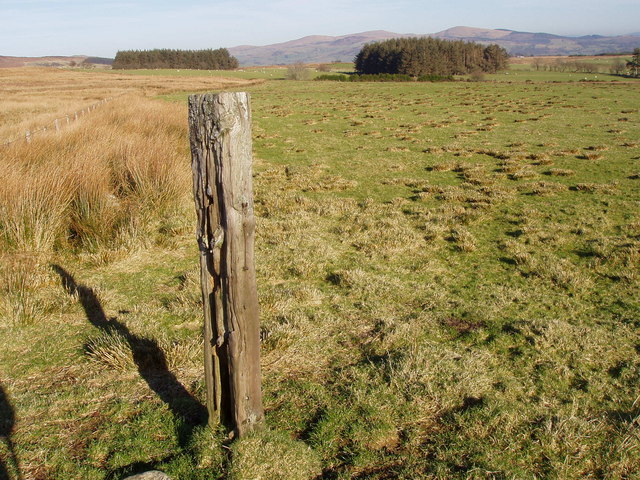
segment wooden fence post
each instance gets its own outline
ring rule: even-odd
[[[259,315],[254,260],[254,238],[255,222],[253,209],[251,121],[249,94],[227,92],[218,94],[190,95],[189,100],[189,119],[194,195],[197,217],[197,239],[200,250],[201,283],[204,307],[205,375],[210,426],[221,423],[231,429],[233,435],[241,436],[259,426],[263,420],[260,363]]]

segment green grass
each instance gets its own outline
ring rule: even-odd
[[[538,71],[527,69],[518,69],[513,66],[508,71],[486,76],[487,80],[512,83],[529,82],[553,82],[557,83],[574,82],[625,82],[626,78],[605,73],[587,73],[565,72]]]
[[[507,71],[494,74],[486,74],[484,79],[494,82],[518,83],[523,82],[582,82],[586,81],[593,82],[618,82],[627,80],[626,78],[609,74],[609,66],[613,60],[607,58],[596,60],[586,60],[590,63],[596,63],[602,71],[597,73],[556,72],[543,70],[536,71],[532,64],[512,64]],[[235,70],[204,70],[170,69],[109,70],[105,72],[131,75],[150,76],[167,76],[224,77],[249,79],[281,80],[287,78],[287,66],[275,66],[271,67],[246,67]],[[351,63],[329,64],[330,72],[321,72],[315,68],[309,67],[309,78],[312,79],[322,74],[351,73],[355,66]],[[464,80],[468,77],[462,76],[457,79]],[[575,61],[581,61],[578,57]]]
[[[276,67],[252,67],[242,68],[235,70],[200,70],[178,69],[145,69],[123,70],[107,70],[108,73],[131,75],[146,76],[150,76],[209,77],[222,77],[248,79],[266,79],[271,80],[284,79],[287,71],[287,66],[278,66]]]
[[[248,79],[254,79],[277,80],[285,79],[287,75],[287,66],[269,66],[265,67],[253,66],[240,68],[235,70],[200,70],[178,69],[145,69],[123,70],[107,70],[105,71],[111,73],[146,76],[186,76],[205,77],[209,76]],[[327,64],[330,72],[320,72],[315,68],[309,67],[310,78],[314,78],[319,75],[335,72],[344,73],[353,72],[354,67],[353,63],[333,63]]]
[[[160,468],[176,478],[336,478],[385,479],[637,478],[640,474],[639,401],[640,361],[640,300],[638,296],[640,249],[640,112],[637,101],[640,83],[553,83],[546,76],[530,83],[356,84],[275,81],[251,87],[254,129],[257,266],[263,336],[262,353],[267,432],[228,446],[223,435],[191,422],[187,415],[204,396],[198,347],[200,313],[195,239],[189,231],[191,206],[186,204],[184,225],[173,238],[133,253],[97,262],[95,254],[54,259],[86,289],[71,297],[47,262],[38,264],[41,310],[36,321],[2,323],[0,378],[18,418],[11,438],[25,478],[114,478],[144,468]],[[183,386],[189,394],[178,404],[153,387],[148,372],[131,360],[131,351],[144,345],[165,355],[173,387]],[[117,335],[91,318],[90,300],[120,325]]]

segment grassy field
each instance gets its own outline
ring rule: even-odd
[[[31,144],[17,143],[3,149],[0,224],[0,419],[0,479],[119,479],[129,473],[158,468],[177,479],[392,479],[631,479],[640,477],[640,271],[640,81],[575,82],[566,74],[507,81],[414,84],[269,81],[241,87],[253,95],[258,286],[261,306],[263,379],[267,430],[233,443],[203,425],[200,305],[184,91],[226,87],[202,85],[207,76],[127,75],[67,72],[102,82],[91,94],[99,98],[116,88],[128,91],[70,129],[38,136]],[[20,83],[0,75],[1,88],[20,91]],[[55,89],[48,89],[37,109],[54,111],[43,99],[56,99]],[[135,87],[160,83],[165,90]],[[13,132],[3,119],[0,131]]]

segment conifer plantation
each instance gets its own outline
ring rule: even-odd
[[[505,49],[495,44],[485,46],[471,42],[442,40],[428,37],[424,38],[397,38],[365,45],[357,55],[355,59],[355,70],[361,74],[404,74],[416,77],[424,75],[460,75],[476,72],[495,73],[507,67],[508,54]]]
[[[177,68],[209,70],[229,70],[237,68],[239,64],[237,59],[229,54],[228,50],[224,48],[219,49],[193,50],[159,49],[149,50],[136,50],[118,51],[113,64],[112,69],[157,69],[166,68],[173,69]]]

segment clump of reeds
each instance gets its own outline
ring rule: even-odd
[[[531,188],[531,194],[538,195],[542,196],[555,194],[567,190],[567,186],[556,182],[551,182],[540,181],[524,187]]]
[[[586,183],[578,183],[574,188],[575,190],[585,192],[592,193],[599,192],[611,194],[616,192],[617,186],[614,184],[608,184]]]
[[[141,99],[115,101],[94,114],[81,124],[63,131],[35,137],[31,144],[12,145],[6,160],[0,167],[3,181],[0,185],[0,238],[6,250],[50,252],[59,246],[95,250],[105,246],[131,245],[150,236],[152,228],[163,217],[181,208],[190,191],[190,174],[186,149],[183,140],[187,136],[182,106]]]
[[[477,243],[475,238],[468,230],[461,226],[457,226],[451,230],[451,239],[455,244],[457,249],[462,252],[470,252],[475,251],[477,247]]]
[[[0,258],[0,325],[23,325],[35,321],[38,317],[45,310],[46,306],[42,296],[38,294],[48,281],[47,276],[43,273],[45,270],[37,256],[30,255],[16,255],[6,258]]]
[[[547,172],[548,175],[555,176],[570,176],[575,174],[574,170],[569,169],[553,168]]]
[[[86,343],[84,348],[86,354],[90,359],[111,369],[119,371],[124,371],[136,368],[130,343],[126,336],[117,330],[112,331],[104,331],[89,339]]]

